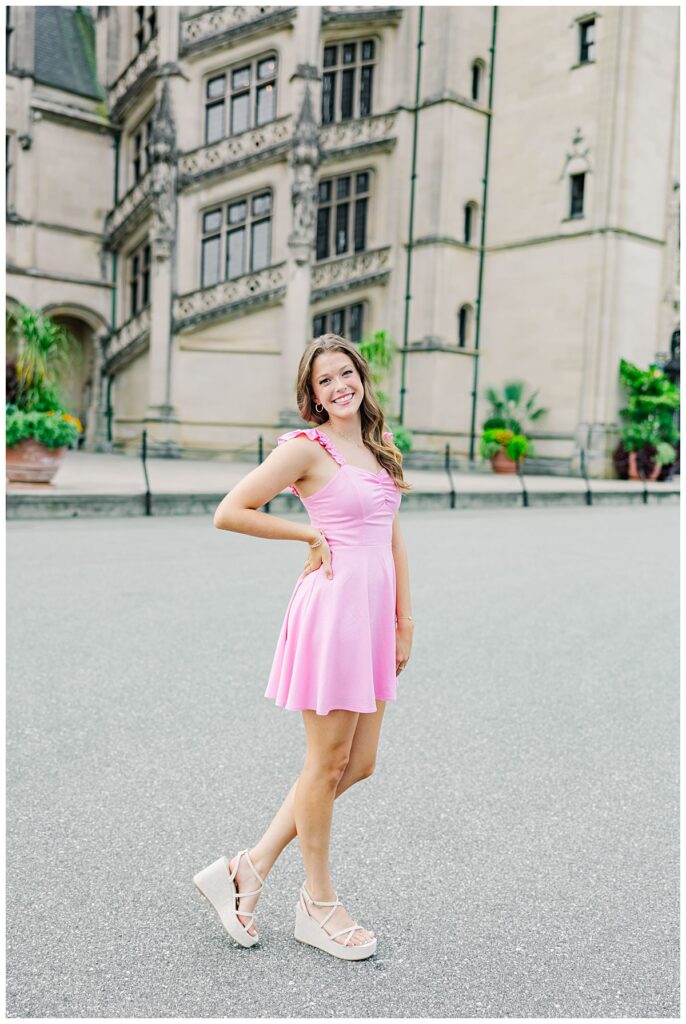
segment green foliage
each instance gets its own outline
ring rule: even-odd
[[[50,448],[75,445],[82,428],[79,420],[59,410],[45,411],[25,411],[9,404],[6,408],[6,445],[10,447],[18,444],[21,440],[31,437]]]
[[[655,462],[667,466],[676,460],[676,445],[680,438],[677,422],[677,414],[680,404],[680,392],[661,369],[652,363],[646,371],[627,361],[620,359],[619,379],[629,396],[627,406],[619,411],[619,415],[625,424],[621,432],[621,440],[625,451],[638,451],[649,446],[656,447]]]
[[[484,429],[480,442],[479,452],[483,459],[491,459],[499,450],[504,450],[510,459],[516,461],[525,456],[534,454],[534,446],[530,439],[522,434],[498,427]]]
[[[20,306],[18,311],[8,317],[9,342],[16,348],[14,371],[16,375],[16,405],[25,412],[62,409],[62,404],[59,395],[59,380],[71,363],[79,359],[80,351],[75,338],[64,328],[39,311],[32,310],[25,306]]]
[[[385,413],[390,405],[390,398],[382,387],[397,352],[397,348],[390,333],[386,329],[367,333],[361,341],[359,347],[361,354],[368,364],[375,395],[384,412],[385,419],[394,435],[394,443],[398,449],[404,453],[409,452],[412,446],[412,437],[411,432],[401,425],[395,422]]]
[[[511,381],[506,383],[502,391],[491,387],[487,388],[484,393],[485,397],[491,404],[491,411],[489,416],[482,426],[482,430],[493,429],[502,429],[509,430],[516,434],[526,434],[530,427],[550,411],[544,407],[535,407],[538,389],[523,403],[523,397],[525,384],[520,381]]]

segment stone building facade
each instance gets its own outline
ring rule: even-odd
[[[10,8],[8,128],[9,177],[8,298],[45,308],[78,328],[90,353],[88,393],[79,399],[91,447],[135,448],[145,427],[154,450],[172,455],[228,451],[254,453],[259,434],[269,439],[299,421],[293,387],[302,347],[311,337],[330,330],[358,341],[367,331],[388,329],[399,348],[386,386],[394,417],[412,432],[414,449],[439,454],[447,443],[467,461],[488,408],[483,389],[521,378],[551,412],[533,433],[541,467],[573,466],[579,444],[591,445],[593,473],[608,473],[622,396],[616,379],[620,357],[645,365],[666,349],[679,321],[678,7],[114,7],[61,9],[63,20],[80,19],[81,58],[68,57],[80,74],[65,77],[46,56],[46,8]]]

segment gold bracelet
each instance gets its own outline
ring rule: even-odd
[[[312,544],[311,545],[308,541],[308,545],[312,548],[316,548],[316,547],[321,545],[321,544],[325,538],[323,532],[320,531],[320,535],[321,534],[319,539],[316,543]]]
[[[414,618],[411,616],[397,616],[396,614],[396,619],[407,619],[413,621],[414,621]]]

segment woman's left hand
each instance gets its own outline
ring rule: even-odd
[[[414,624],[412,620],[399,620],[396,626],[396,677],[405,668],[409,659],[413,640]]]

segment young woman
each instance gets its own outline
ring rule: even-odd
[[[386,700],[396,700],[396,678],[409,662],[414,626],[410,600],[408,562],[397,513],[403,492],[412,489],[402,478],[402,456],[383,427],[383,415],[370,382],[367,364],[353,344],[336,335],[323,335],[305,348],[298,372],[297,403],[303,419],[319,425],[283,433],[267,459],[239,482],[218,506],[213,522],[218,528],[272,539],[292,539],[308,544],[303,574],[296,583],[279,636],[265,696],[284,708],[302,712],[307,742],[303,769],[264,835],[255,846],[239,852],[231,861],[223,856],[193,877],[197,888],[212,902],[229,934],[244,947],[258,941],[253,912],[265,880],[284,847],[298,834],[306,875],[296,909],[295,938],[344,959],[363,959],[375,953],[377,937],[352,919],[338,899],[329,871],[329,845],[334,800],[351,785],[372,775]],[[286,487],[299,496],[309,513],[310,525],[275,517],[258,510]]]

